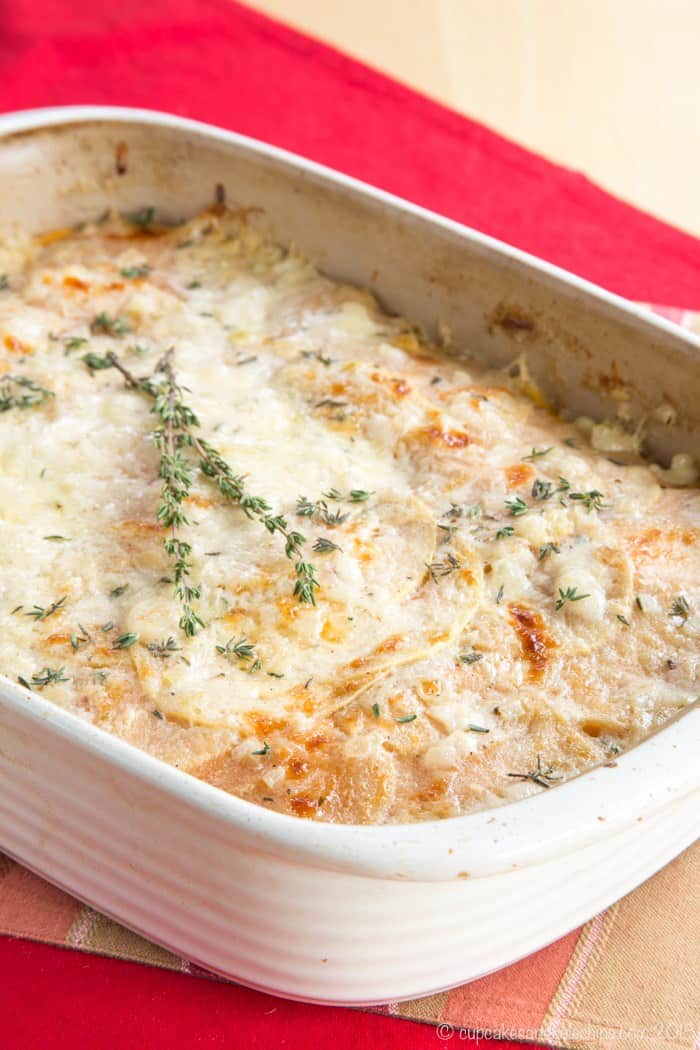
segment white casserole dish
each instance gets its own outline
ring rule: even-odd
[[[439,822],[385,827],[336,826],[295,819],[251,805],[182,773],[0,678],[0,849],[97,908],[164,946],[210,969],[267,991],[316,1002],[361,1004],[414,997],[454,986],[514,961],[564,934],[636,886],[693,841],[698,833],[700,714],[697,706],[609,767],[599,768],[561,786],[503,808]],[[219,183],[231,201],[263,207],[265,227],[282,241],[293,241],[333,276],[371,287],[386,305],[431,328],[439,321],[453,329],[454,343],[493,363],[507,363],[525,349],[533,376],[558,404],[579,414],[612,415],[616,387],[627,381],[640,416],[664,400],[678,411],[673,426],[650,422],[646,433],[658,457],[700,448],[700,342],[603,291],[475,232],[289,154],[205,125],[147,111],[86,107],[14,114],[0,119],[0,231],[16,223],[35,232],[97,216],[107,205],[128,211],[155,204],[160,217],[180,219],[209,204]]]

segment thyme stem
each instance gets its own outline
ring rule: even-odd
[[[224,499],[239,506],[248,518],[259,521],[270,534],[278,533],[283,537],[286,557],[293,561],[296,579],[293,592],[300,602],[315,605],[315,592],[319,585],[314,566],[304,559],[303,552],[306,536],[290,528],[285,516],[272,514],[270,505],[264,498],[251,494],[247,489],[244,476],[236,475],[215,447],[194,432],[200,421],[183,400],[182,389],[177,382],[172,364],[173,350],[166,353],[157,365],[154,375],[162,375],[160,382],[151,377],[136,378],[112,350],[106,355],[111,365],[119,371],[130,388],[144,393],[154,400],[152,411],[161,417],[164,426],[155,432],[156,443],[161,452],[160,476],[163,481],[161,505],[158,510],[158,520],[172,531],[164,545],[173,562],[177,595],[184,605],[180,625],[186,635],[191,636],[203,623],[191,605],[191,601],[200,597],[200,589],[187,582],[190,569],[191,546],[179,538],[177,529],[188,522],[181,505],[191,489],[192,469],[183,450],[189,447],[197,454],[199,470],[214,483]]]
[[[171,532],[164,542],[165,550],[172,562],[176,595],[181,602],[182,610],[179,625],[186,637],[193,637],[199,627],[205,627],[204,622],[191,604],[200,598],[200,587],[189,582],[191,567],[191,545],[180,538],[179,529],[189,523],[183,508],[184,499],[189,495],[192,483],[192,471],[181,450],[188,442],[188,427],[195,418],[183,404],[181,390],[176,384],[172,367],[172,351],[168,351],[157,367],[165,377],[163,388],[156,395],[152,411],[162,418],[163,428],[154,432],[154,438],[161,455],[159,474],[162,480],[161,501],[157,511],[157,518]]]

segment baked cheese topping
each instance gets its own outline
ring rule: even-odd
[[[648,464],[639,454],[640,436],[619,423],[566,422],[549,410],[520,360],[507,373],[491,371],[431,344],[403,319],[387,316],[368,292],[330,281],[299,255],[264,240],[242,216],[216,209],[176,229],[158,226],[150,213],[0,245],[0,603],[0,667],[6,676],[171,764],[251,801],[295,815],[334,822],[381,823],[454,816],[542,791],[629,748],[697,699],[700,625],[700,497],[694,463],[678,456],[668,471]]]

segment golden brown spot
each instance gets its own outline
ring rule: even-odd
[[[301,603],[294,597],[290,595],[281,595],[276,598],[275,603],[285,621],[290,622],[294,620],[300,615],[312,611],[314,607],[310,605],[305,605]]]
[[[163,533],[163,528],[160,524],[150,521],[141,521],[132,519],[128,519],[118,523],[117,528],[125,531],[134,533],[138,535],[158,535]]]
[[[612,714],[607,717],[602,713],[599,717],[593,716],[586,719],[580,723],[580,728],[583,733],[592,738],[597,738],[605,734],[616,735],[624,732],[626,727],[624,723],[614,717]]]
[[[185,502],[199,508],[206,509],[213,506],[213,501],[200,495],[191,493],[186,499]]]
[[[466,432],[457,430],[444,431],[439,426],[432,426],[423,428],[417,432],[418,438],[428,444],[441,445],[447,448],[454,449],[467,447],[470,443],[470,437]]]
[[[411,393],[411,386],[403,379],[398,377],[385,375],[379,372],[375,372],[371,374],[371,379],[375,382],[384,384],[390,386],[396,397],[403,397]]]
[[[266,716],[258,716],[252,718],[252,725],[256,734],[263,738],[274,731],[283,729],[286,721],[278,719],[273,719]]]
[[[301,795],[290,798],[290,806],[296,816],[303,817],[308,819],[315,815],[317,807],[316,800],[311,799],[307,796]]]
[[[355,550],[355,554],[358,559],[364,563],[368,563],[372,561],[374,556],[374,548],[369,544],[365,543],[361,540],[356,538],[354,541]]]
[[[7,334],[4,339],[4,345],[11,353],[20,353],[26,355],[32,353],[32,349],[28,344],[24,343],[14,336]]]
[[[394,635],[387,638],[375,648],[375,653],[388,653],[393,652],[400,648],[402,640],[401,635]]]
[[[43,246],[47,246],[55,242],[68,237],[72,235],[73,231],[69,228],[59,228],[47,232],[38,236],[37,241]]]
[[[86,292],[89,290],[89,284],[81,279],[73,275],[68,275],[64,277],[63,282],[64,287]]]
[[[328,742],[328,738],[321,733],[317,733],[307,739],[306,744],[307,750],[315,750],[322,747]]]
[[[509,488],[516,488],[525,485],[533,478],[535,473],[533,469],[529,464],[523,463],[518,463],[505,468],[505,474],[507,482]]]
[[[45,638],[43,644],[52,646],[56,645],[69,644],[71,640],[71,635],[68,633],[54,633]],[[59,613],[61,610],[57,610]]]
[[[556,644],[547,631],[543,620],[540,614],[524,606],[511,605],[509,610],[511,621],[520,639],[524,654],[530,662],[532,670],[536,677],[540,677],[546,669],[548,657],[548,649]]]
[[[301,758],[297,757],[290,760],[287,765],[287,772],[293,776],[299,777],[304,775],[308,770],[308,762]]]
[[[690,528],[670,527],[665,529],[655,526],[639,532],[626,531],[626,537],[630,545],[630,554],[639,558],[657,558],[672,551],[676,545],[692,546],[697,543],[700,535],[700,530]]]
[[[650,553],[662,535],[661,529],[657,527],[653,527],[646,530],[642,533],[632,539],[633,548],[641,554],[646,554]]]
[[[340,642],[346,633],[343,625],[342,627],[330,620],[326,620],[321,631],[321,637],[326,641],[332,643]]]
[[[360,675],[354,678],[351,677],[333,684],[332,689],[332,694],[335,698],[340,699],[352,694],[366,682],[366,676]],[[357,658],[350,666],[357,666],[361,667],[367,660],[366,658]]]
[[[130,685],[125,681],[115,677],[110,676],[104,683],[104,687],[111,700],[119,702],[124,701],[128,699],[132,699],[133,695]]]
[[[422,802],[431,802],[439,800],[444,796],[446,789],[446,783],[444,779],[440,779],[434,781],[415,796],[416,800]]]

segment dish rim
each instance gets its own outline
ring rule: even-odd
[[[378,878],[407,878],[414,881],[455,879],[466,866],[472,878],[537,863],[600,840],[700,788],[700,780],[694,759],[700,739],[700,709],[695,703],[650,737],[617,758],[613,768],[598,766],[548,791],[542,791],[529,798],[461,816],[403,824],[368,825],[334,824],[289,816],[229,794],[170,765],[0,676],[0,703],[36,722],[49,723],[59,737],[197,808],[226,825],[244,832],[251,845],[305,863]],[[566,285],[644,325],[683,342],[700,354],[700,338],[588,281],[485,234],[291,152],[215,126],[155,110],[105,106],[70,106],[27,110],[0,115],[0,142],[16,133],[94,123],[147,124],[233,145],[243,152],[264,157],[289,171],[310,174],[347,192],[369,197],[391,209],[439,226],[466,240]]]

